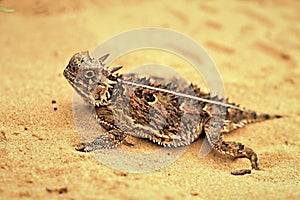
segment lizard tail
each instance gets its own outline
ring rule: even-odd
[[[247,123],[251,123],[263,121],[272,119],[281,118],[284,116],[280,115],[275,115],[260,113],[258,113],[254,111],[244,111],[243,114],[244,116],[243,117],[246,122],[247,120]]]
[[[226,126],[228,127],[226,128],[227,132],[229,132],[235,130],[244,126],[247,124],[259,122],[272,119],[280,118],[284,117],[280,115],[274,115],[257,113],[257,112],[249,110],[238,110],[240,111],[234,110],[229,110],[229,112],[227,112],[227,115],[226,119],[228,120]]]

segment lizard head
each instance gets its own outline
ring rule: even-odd
[[[90,57],[88,51],[84,51],[73,55],[63,73],[63,74],[67,80],[76,91],[86,101],[94,105],[106,105],[111,97],[112,90],[113,86],[121,76],[113,73],[122,68],[120,67],[110,68],[106,67],[103,63],[110,54],[107,54],[98,59],[94,59]]]

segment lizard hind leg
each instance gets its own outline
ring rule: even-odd
[[[206,122],[204,126],[204,130],[208,138],[208,140],[210,144],[214,150],[222,155],[223,155],[232,159],[242,158],[246,158],[250,160],[252,169],[259,169],[258,166],[258,159],[257,155],[251,148],[247,147],[241,143],[232,141],[224,141],[222,137],[222,133],[224,132],[225,124],[222,118],[214,117],[212,118],[211,118]],[[231,174],[236,175],[242,175],[246,174],[251,173],[251,169],[242,169],[240,170],[235,170],[231,172]]]
[[[221,139],[214,145],[213,149],[218,152],[224,155],[233,159],[242,158],[248,158],[251,163],[251,168],[254,169],[258,170],[259,169],[258,164],[258,159],[257,155],[251,148],[247,147],[241,143],[232,141],[224,141]],[[243,169],[239,170],[235,170],[231,172],[231,174],[236,175],[242,175],[246,174],[251,173],[251,170],[247,169]]]

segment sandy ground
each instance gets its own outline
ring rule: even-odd
[[[299,102],[300,70],[300,13],[300,3],[296,1],[180,1],[176,4],[169,1],[125,1],[49,1],[29,0],[22,2],[12,1],[0,1],[0,5],[16,11],[12,13],[0,12],[1,47],[0,54],[1,71],[0,146],[0,199],[154,199],[240,199],[300,199],[300,142],[299,138],[300,108]],[[73,120],[72,109],[72,97],[73,91],[62,75],[63,70],[71,56],[77,51],[92,50],[100,43],[114,35],[130,29],[151,26],[170,28],[189,36],[203,46],[215,62],[222,77],[227,95],[242,105],[260,111],[288,116],[281,119],[250,125],[226,136],[227,139],[240,141],[252,147],[258,154],[262,170],[243,176],[230,176],[231,170],[250,166],[248,161],[243,159],[233,161],[221,158],[213,153],[202,159],[198,157],[199,148],[202,140],[196,142],[177,160],[169,166],[154,172],[141,174],[125,173],[107,167],[100,163],[89,154],[74,151],[74,147],[80,140]],[[168,59],[170,55],[166,55],[155,52],[127,55],[116,62],[125,66],[135,66],[144,61],[153,61],[171,65],[192,82],[196,79],[191,67],[184,67],[179,59]],[[58,103],[52,104],[52,99]]]

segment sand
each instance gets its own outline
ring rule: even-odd
[[[179,1],[175,3],[168,1],[157,2],[143,1],[53,1],[29,0],[24,2],[8,1],[0,1],[0,5],[16,10],[12,13],[0,12],[1,47],[0,54],[1,71],[0,146],[0,199],[169,199],[300,199],[300,193],[300,143],[299,129],[300,117],[299,94],[300,78],[300,18],[298,1]],[[203,47],[214,61],[222,78],[227,96],[244,106],[262,112],[284,115],[285,118],[250,125],[224,137],[229,140],[240,141],[255,149],[259,157],[261,169],[244,176],[231,176],[230,170],[250,167],[248,160],[242,159],[234,161],[222,158],[212,152],[202,159],[198,156],[203,138],[196,142],[177,160],[165,168],[149,173],[133,173],[121,172],[106,166],[99,162],[91,154],[74,151],[74,147],[80,140],[72,115],[72,100],[73,90],[63,77],[62,72],[72,55],[79,51],[88,50],[92,51],[97,45],[116,34],[136,28],[153,26],[169,28],[189,36]],[[114,63],[126,66],[123,72],[134,66],[153,61],[172,66],[189,81],[197,82],[197,77],[192,68],[180,59],[170,59],[171,55],[160,52],[147,51],[122,57]]]

